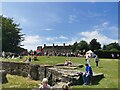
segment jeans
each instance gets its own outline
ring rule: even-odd
[[[83,80],[85,85],[88,85],[90,81],[90,75],[85,76],[87,75],[85,73],[83,76]]]

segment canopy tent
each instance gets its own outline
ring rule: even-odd
[[[87,55],[90,57],[94,57],[95,54],[93,54],[95,53],[90,50],[86,52],[86,56]]]

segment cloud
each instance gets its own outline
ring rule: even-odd
[[[23,18],[19,19],[22,21],[20,22],[26,23],[27,21],[27,19]]]
[[[118,42],[117,37],[118,33],[118,29],[117,26],[115,26],[109,25],[111,24],[107,21],[105,22],[104,22],[98,25],[96,25],[89,29],[89,31],[87,30],[88,31],[79,32],[79,34],[77,34],[71,38],[67,41],[68,44],[72,44],[76,42],[78,42],[82,40],[84,40],[88,42],[88,43],[94,38],[98,40],[98,43],[99,41],[102,45],[107,44],[114,42]],[[108,33],[109,31],[109,35]]]
[[[9,16],[4,15],[2,16],[7,18]],[[1,13],[0,15],[2,15]]]
[[[108,25],[109,23],[110,22],[105,22],[101,25],[104,27]]]
[[[75,15],[69,15],[69,16],[68,20],[69,19],[68,23],[72,23],[76,21],[77,21],[77,16]]]
[[[41,23],[45,22],[43,23],[50,25],[57,23],[61,23],[61,17],[53,12],[49,12],[49,15],[48,13],[44,15],[46,16],[42,17],[45,18],[42,20],[45,20]]]
[[[68,38],[64,36],[59,36],[59,39],[66,39],[67,41]]]
[[[64,43],[62,41],[59,42],[59,40],[67,40],[68,39],[67,37],[61,35],[61,36],[58,36],[58,37],[48,37],[46,38],[38,35],[27,35],[25,36],[25,40],[21,44],[25,46],[22,46],[24,48],[28,49],[28,50],[36,50],[37,49],[37,46],[43,46],[43,44],[51,45],[51,42],[53,42],[54,41],[56,44],[61,45],[60,43]],[[59,43],[58,43],[59,42]]]
[[[103,22],[103,23],[92,27],[91,30],[96,30],[101,32],[104,33],[106,32],[106,35],[112,38],[117,38],[118,36],[118,29],[117,25],[110,25],[110,22],[106,21],[107,22]],[[107,33],[108,31],[109,33],[110,34]]]
[[[46,40],[49,41],[54,41],[58,38],[56,37],[47,37]]]
[[[97,42],[100,42],[102,45],[107,44],[114,42],[118,42],[118,40],[117,39],[113,39],[113,38],[117,38],[117,30],[118,32],[117,26],[114,26],[110,25],[110,22],[106,21],[98,25],[92,27],[90,31],[80,32],[80,36],[83,37],[81,39],[85,40],[89,43],[93,38],[95,38],[99,41]],[[107,33],[106,35],[106,32],[109,32],[109,34]],[[105,34],[102,34],[103,33]]]
[[[25,17],[20,15],[14,14],[12,17],[16,23],[20,23],[22,25],[29,25],[30,23],[29,19]]]
[[[86,15],[87,17],[91,18],[103,16],[105,14],[102,14],[94,12],[88,11]]]
[[[30,49],[35,50],[36,50],[37,46],[42,45],[40,44],[44,44],[42,42],[42,38],[38,35],[33,36],[35,35],[29,35],[25,36],[25,42],[24,40],[21,44],[25,46],[21,46],[29,50],[32,50]]]
[[[54,29],[49,28],[47,28],[43,30],[47,31],[52,31]]]
[[[102,34],[98,31],[85,31],[87,32],[82,32],[79,34],[83,37],[80,39],[87,41],[89,43],[93,38],[94,40],[94,38],[98,40],[98,43],[99,41],[102,45],[107,44],[114,42],[116,42],[118,41],[110,38],[109,38],[106,36]]]
[[[62,35],[61,36],[53,37],[47,37],[46,40],[48,41],[52,41],[59,40],[57,41],[62,40],[68,40],[68,38]]]

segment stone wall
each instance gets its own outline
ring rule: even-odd
[[[2,70],[3,70],[7,71],[5,72],[12,75],[19,75],[24,77],[28,77],[34,80],[38,80],[42,81],[42,79],[46,77],[46,79],[47,77],[49,82],[48,83],[52,86],[53,86],[60,82],[67,83],[69,83],[69,85],[82,85],[83,83],[82,75],[81,77],[78,73],[80,73],[80,71],[78,70],[74,70],[70,68],[72,67],[64,68],[67,66],[56,66],[52,67],[54,66],[45,65],[41,65],[26,63],[11,62],[0,62],[1,63],[2,63]],[[92,77],[94,77],[94,81],[96,81],[96,84],[98,82],[104,77],[103,74],[97,74]]]
[[[53,66],[45,65],[41,65],[26,63],[12,62],[0,62],[2,65],[2,66],[1,70],[5,70],[8,74],[15,75],[23,76],[24,77],[28,77],[34,80],[41,80],[42,82],[42,79],[46,77],[48,70],[47,72],[47,68],[51,67]]]
[[[0,62],[1,63],[2,63],[2,70],[6,70],[7,73],[13,75],[17,75],[25,77],[28,77],[34,80],[42,80],[45,76],[46,73],[45,70],[47,66],[37,65],[36,64],[34,65],[35,64],[25,63],[12,62]]]
[[[30,64],[28,63],[24,63],[10,62],[2,62],[2,70],[7,70],[5,71],[9,74],[15,75],[19,75],[25,77],[27,77],[29,73],[30,69]]]

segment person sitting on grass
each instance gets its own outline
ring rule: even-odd
[[[93,74],[92,69],[89,64],[85,64],[86,68],[86,71],[84,75],[83,73],[83,77],[84,85],[88,85],[90,83],[90,79],[91,79]]]
[[[41,90],[51,90],[50,84],[49,86],[48,83],[48,79],[47,78],[43,78],[42,83],[42,85],[38,88]]]
[[[26,56],[24,60],[23,61],[23,62],[27,62],[28,58]]]
[[[36,61],[38,60],[36,55],[35,57],[34,55],[33,60]]]
[[[26,62],[31,62],[32,60],[30,56]]]
[[[73,65],[72,64],[72,62],[69,58],[68,65],[69,66]]]
[[[68,60],[66,58],[64,65],[64,66],[68,66]]]

